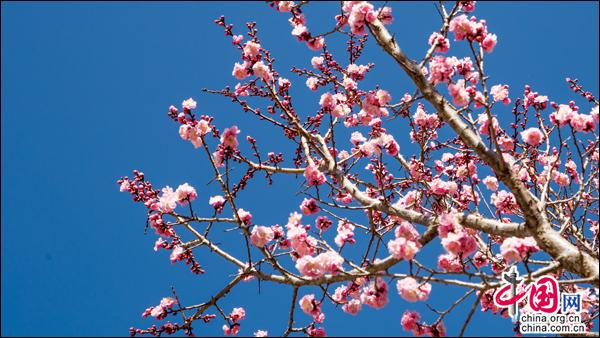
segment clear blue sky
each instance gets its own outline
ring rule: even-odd
[[[129,326],[148,327],[154,322],[140,317],[142,311],[170,294],[170,286],[175,285],[185,306],[202,302],[222,286],[235,269],[203,250],[196,255],[208,273],[199,277],[191,274],[183,264],[170,265],[167,252],[153,252],[154,234],[143,235],[145,210],[119,191],[114,180],[138,168],[158,187],[190,182],[201,194],[195,210],[206,213],[208,196],[217,193],[217,187],[205,185],[212,178],[204,156],[178,137],[177,126],[166,117],[166,108],[191,96],[197,100],[200,112],[214,115],[221,129],[237,123],[244,135],[253,134],[263,151],[289,151],[282,138],[225,99],[200,94],[201,87],[218,89],[238,82],[229,74],[239,55],[212,20],[223,14],[242,31],[244,22],[256,20],[263,45],[271,50],[283,72],[295,64],[309,68],[309,58],[316,54],[292,39],[286,14],[277,14],[264,3],[192,3],[188,2],[116,3],[52,3],[2,2],[2,136],[2,335],[127,335]],[[527,84],[560,103],[573,99],[563,78],[579,78],[586,87],[598,95],[598,3],[478,3],[475,15],[488,21],[489,30],[499,36],[499,44],[486,61],[493,82],[510,84],[512,97]],[[260,296],[255,282],[239,287],[220,303],[225,310],[244,305],[248,313],[240,334],[247,335],[264,328],[274,335],[283,333],[292,289],[263,283]],[[418,309],[430,323],[434,317],[422,304],[406,304],[390,287],[390,304],[383,310],[365,309],[355,318],[327,305],[325,327],[330,335],[404,335],[399,322],[404,309]],[[285,224],[288,214],[296,209],[303,196],[296,194],[301,181],[276,177],[274,186],[268,190],[263,179],[254,180],[240,197],[239,206],[252,211],[255,221],[262,224]],[[426,39],[440,24],[433,3],[395,3],[392,30],[409,56],[420,57],[427,48]],[[364,85],[382,84],[396,98],[413,88],[397,66],[370,41],[363,62],[375,62],[377,66]],[[477,311],[466,334],[491,335],[512,334],[510,321]],[[316,32],[331,28],[336,10],[333,3],[308,5],[308,26]],[[430,304],[441,311],[462,293],[434,285]],[[306,109],[315,109],[319,96],[302,89],[304,81],[284,72],[292,81]],[[472,299],[445,320],[449,333],[456,333]],[[216,320],[208,325],[196,324],[197,335],[220,335],[222,322]],[[240,237],[216,235],[228,247],[241,246]],[[307,324],[310,317],[297,312],[297,324]],[[459,56],[466,56],[465,48],[451,49]],[[406,265],[400,265],[397,271],[406,271]],[[441,252],[431,251],[431,259]]]

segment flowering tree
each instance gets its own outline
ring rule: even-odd
[[[590,104],[579,108],[574,102],[556,103],[527,86],[522,94],[510,96],[508,84],[490,83],[484,67],[485,56],[496,48],[498,37],[488,31],[487,21],[470,16],[475,9],[475,1],[437,4],[442,26],[428,40],[430,47],[422,58],[415,60],[406,55],[387,27],[393,22],[391,7],[378,8],[364,1],[343,2],[331,31],[320,34],[310,31],[303,9],[305,2],[275,1],[269,6],[289,17],[294,37],[315,52],[310,68],[291,69],[317,96],[320,108],[314,112],[297,112],[289,89],[295,81],[282,77],[267,46],[262,45],[254,22],[246,24],[246,36],[238,35],[223,16],[216,21],[241,57],[233,67],[235,89],[204,90],[227,98],[269,125],[297,149],[293,154],[281,154],[275,147],[264,150],[252,136],[244,136],[253,152],[242,154],[239,145],[240,129],[234,125],[223,129],[212,116],[202,115],[192,97],[169,109],[168,116],[179,125],[179,136],[204,152],[215,183],[223,194],[207,197],[211,213],[196,214],[191,203],[199,197],[195,188],[186,183],[157,190],[140,171],[118,180],[121,189],[147,208],[147,222],[159,236],[154,249],[170,250],[170,262],[185,262],[195,274],[211,273],[203,269],[196,254],[202,249],[233,265],[239,273],[219,291],[194,305],[185,305],[174,293],[142,313],[161,321],[171,314],[181,316],[182,322],[131,330],[131,335],[183,332],[192,336],[195,324],[222,319],[224,334],[236,335],[245,316],[244,303],[231,310],[220,307],[218,302],[243,281],[257,280],[287,285],[291,290],[289,320],[277,334],[303,333],[312,336],[325,336],[323,302],[331,302],[350,315],[358,315],[362,307],[383,308],[391,297],[400,297],[409,302],[426,302],[437,284],[451,285],[466,292],[432,323],[425,323],[418,312],[408,310],[401,316],[402,329],[415,335],[445,336],[444,317],[468,298],[473,303],[458,334],[462,335],[476,309],[507,317],[508,311],[497,306],[492,300],[502,281],[502,272],[518,265],[526,282],[547,274],[556,277],[563,292],[581,292],[584,321],[590,331],[598,314],[598,299],[593,290],[598,287],[598,100],[576,80],[566,79],[574,97],[581,96]],[[303,203],[291,207],[287,225],[264,225],[235,200],[257,173],[271,182],[275,175],[290,175],[302,182]],[[399,65],[395,71],[406,73],[417,87],[413,93],[393,93],[380,87],[366,88],[360,85],[375,64],[361,62],[364,47],[370,37]],[[244,237],[245,255],[236,258],[224,244],[211,241],[211,234],[220,222],[236,227],[229,235]],[[398,137],[387,132],[386,125],[392,121],[410,126],[410,140],[418,151],[402,151]],[[327,35],[342,34],[347,38],[347,55],[336,59],[326,44]],[[444,252],[437,259],[437,266],[426,266],[418,258],[440,242]],[[498,104],[512,107],[511,122],[503,126],[494,112]],[[471,54],[465,58],[450,57],[451,42],[468,46]],[[236,178],[230,170],[234,166],[245,169],[244,175]],[[320,293],[303,292],[305,286],[319,286]],[[360,255],[346,253],[349,246],[360,247]],[[192,233],[194,240],[182,241],[181,232]],[[358,240],[357,232],[366,234],[367,241]],[[257,329],[255,336],[266,336],[268,332]],[[397,286],[390,296],[388,284]],[[248,97],[261,104],[250,105]]]

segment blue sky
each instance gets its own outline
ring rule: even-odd
[[[292,80],[298,109],[314,111],[320,94],[311,94],[300,79],[288,72],[292,65],[310,67],[309,59],[316,54],[292,38],[286,14],[277,14],[264,3],[124,2],[57,3],[2,2],[2,143],[2,335],[127,335],[129,326],[148,327],[154,322],[139,316],[146,307],[157,304],[175,286],[184,305],[200,303],[222,287],[236,270],[205,250],[195,254],[208,273],[199,277],[191,274],[183,264],[170,265],[167,253],[151,250],[156,237],[151,231],[144,236],[145,210],[119,191],[115,180],[139,168],[158,187],[189,182],[200,192],[196,211],[208,213],[207,197],[218,192],[216,185],[206,185],[212,177],[204,156],[178,137],[177,126],[166,117],[167,107],[193,96],[198,102],[198,111],[213,115],[220,129],[237,123],[243,134],[255,136],[262,151],[288,151],[292,148],[281,137],[224,98],[200,94],[203,87],[218,89],[238,82],[229,74],[240,55],[212,21],[224,13],[240,34],[246,21],[257,21],[261,43],[275,55],[279,69]],[[527,84],[560,104],[576,99],[563,80],[567,76],[580,79],[587,89],[598,94],[598,3],[513,3],[479,3],[475,15],[488,21],[489,30],[497,34],[500,42],[486,62],[492,82],[509,84],[513,98]],[[292,289],[264,283],[259,295],[256,282],[241,285],[220,303],[226,312],[241,305],[248,311],[240,333],[247,336],[259,328],[280,335],[284,330]],[[325,306],[327,332],[331,335],[405,335],[398,322],[405,309],[418,309],[430,323],[435,317],[423,305],[404,302],[390,287],[390,304],[383,310],[364,309],[357,318]],[[262,224],[285,224],[289,213],[296,210],[303,197],[296,194],[302,181],[279,176],[268,190],[264,178],[253,180],[239,198],[238,206],[252,211],[255,222]],[[432,3],[395,3],[392,30],[408,56],[419,57],[427,50],[426,39],[440,24]],[[380,85],[397,98],[414,88],[398,67],[370,40],[361,62],[377,64],[363,85]],[[466,334],[499,335],[512,333],[510,321],[477,311]],[[307,5],[308,26],[315,31],[325,31],[334,24],[335,3]],[[462,292],[435,285],[431,305],[441,310],[449,306]],[[472,299],[445,320],[449,332],[457,333]],[[208,325],[196,324],[196,335],[220,335],[222,322],[216,320]],[[236,253],[243,239],[220,231],[214,236]],[[340,56],[344,45],[340,37],[328,42]],[[459,57],[467,55],[463,44],[450,50]],[[299,325],[310,322],[306,315],[297,312],[296,319]],[[393,132],[402,133],[404,126],[391,126]],[[407,271],[403,262],[395,271]],[[408,151],[412,147],[397,136]],[[432,260],[441,252],[431,251]]]

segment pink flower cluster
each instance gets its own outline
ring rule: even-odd
[[[438,232],[441,239],[442,245],[447,251],[449,253],[463,259],[469,256],[477,250],[477,243],[474,237],[467,233],[467,232],[461,225],[457,223],[453,212],[442,214],[438,228]]]
[[[491,202],[496,208],[499,213],[509,214],[513,214],[519,210],[520,210],[515,197],[512,193],[508,192],[505,190],[500,190],[491,195]]]
[[[321,97],[319,102],[323,110],[329,112],[336,117],[346,117],[351,111],[351,107],[347,103],[347,98],[345,94],[341,93],[337,93],[333,95],[330,93],[324,93]]]
[[[519,262],[528,257],[533,253],[538,252],[539,248],[534,238],[532,237],[519,238],[515,237],[509,237],[504,240],[500,248],[501,254],[504,259],[507,263]]]
[[[355,244],[354,232],[355,226],[348,222],[340,221],[339,220],[337,230],[337,234],[334,239],[335,242],[338,247],[343,247],[346,243]]]
[[[421,247],[421,245],[418,241],[419,235],[417,231],[411,223],[406,221],[401,221],[395,231],[395,239],[389,241],[387,246],[389,252],[394,258],[399,259],[412,260]]]
[[[189,121],[181,125],[179,129],[179,133],[180,137],[184,140],[190,141],[196,149],[202,145],[202,137],[212,131],[208,121],[202,119],[198,121]]]
[[[312,165],[308,165],[305,170],[304,172],[304,176],[307,182],[308,186],[319,185],[324,184],[322,183],[326,182],[326,178],[324,174],[317,168],[317,166]]]
[[[428,80],[435,85],[442,82],[449,83],[452,77],[457,74],[462,76],[473,85],[479,81],[479,73],[475,71],[471,59],[467,57],[460,59],[455,57],[433,56],[429,62],[429,71],[428,69],[429,76]],[[452,90],[456,92],[455,96],[458,96],[460,86],[465,90],[464,87],[465,82],[463,81],[460,85]],[[473,89],[469,89],[469,91],[474,91],[474,86]],[[463,96],[467,94],[462,93]]]
[[[167,186],[162,189],[162,194],[159,199],[157,206],[160,211],[165,213],[172,212],[176,207],[177,203],[184,205],[192,201],[197,197],[197,193],[195,189],[187,183],[180,185],[174,192],[171,187]]]
[[[325,41],[323,36],[312,36],[308,29],[306,25],[306,19],[304,15],[305,14],[292,12],[293,16],[289,20],[289,21],[293,28],[291,34],[296,37],[297,37],[298,41],[305,42],[308,48],[314,51],[322,49],[325,45]],[[285,6],[285,8],[290,10],[283,10],[287,12],[291,11],[291,6],[294,5]]]
[[[414,278],[410,277],[406,277],[398,281],[396,286],[399,294],[404,300],[411,302],[422,301],[426,301],[428,298],[432,287],[430,283],[421,283],[417,282]]]
[[[245,317],[245,310],[241,307],[237,308],[234,308],[228,317],[233,321],[233,325],[230,326],[226,324],[223,325],[222,328],[225,335],[230,335],[234,336],[235,335],[239,332],[240,326],[238,322],[244,319]]]
[[[314,294],[309,294],[304,296],[299,300],[299,304],[302,311],[308,315],[312,316],[316,323],[322,323],[325,317],[321,310],[321,303],[316,300]]]
[[[351,142],[356,146],[357,146],[362,156],[371,157],[373,154],[380,155],[383,148],[389,156],[396,156],[399,151],[399,145],[392,135],[383,133],[378,137],[368,141],[366,139],[360,132],[353,132],[351,136]],[[364,142],[363,143],[359,145],[360,142]]]
[[[301,274],[306,277],[319,278],[327,273],[336,274],[340,271],[344,271],[342,267],[344,260],[336,251],[328,251],[318,255],[315,257],[307,255],[300,257],[296,262],[296,267]]]
[[[455,195],[457,191],[458,187],[455,181],[444,181],[439,178],[434,178],[430,183],[430,191],[435,195],[442,196],[447,195]]]
[[[381,278],[377,277],[374,281],[370,282],[369,285],[364,288],[360,296],[360,299],[362,303],[370,306],[377,309],[382,308],[387,304],[388,300],[388,286],[386,282]]]
[[[295,212],[289,215],[290,216],[286,225],[287,233],[286,237],[290,246],[294,251],[295,255],[291,257],[301,257],[307,255],[311,255],[314,253],[317,242],[315,238],[309,235],[308,234],[305,227],[300,222],[302,217],[303,216]]]
[[[312,215],[317,213],[321,210],[317,202],[314,198],[307,199],[305,198],[301,204],[300,207],[301,210],[304,215]]]
[[[550,114],[550,118],[553,123],[559,126],[570,124],[573,129],[578,132],[591,132],[595,130],[595,121],[598,122],[598,109],[599,108],[595,107],[595,116],[594,113],[594,109],[589,115],[585,114],[579,114],[578,111],[573,109],[572,105],[560,104],[557,110]]]
[[[173,305],[177,304],[176,299],[170,297],[166,297],[161,300],[159,305],[154,307],[150,307],[145,310],[142,315],[144,317],[152,316],[159,320],[166,318],[167,314],[167,310],[172,309]]]
[[[449,40],[439,33],[437,32],[433,32],[429,38],[428,42],[430,46],[436,46],[434,50],[436,52],[444,53],[448,52],[449,48],[450,48],[450,44]]]
[[[481,44],[481,45],[486,52],[492,52],[497,43],[497,36],[494,34],[488,34],[485,20],[478,21],[474,16],[469,19],[465,14],[455,17],[450,23],[449,30],[455,34],[455,41],[466,39],[471,42],[475,41]]]
[[[520,135],[524,142],[532,146],[537,146],[541,144],[544,140],[544,136],[542,132],[539,128],[531,127],[521,132]]]
[[[385,7],[375,10],[372,4],[371,4],[366,1],[344,1],[342,8],[345,17],[347,18],[347,22],[350,27],[352,33],[364,35],[366,34],[365,28],[368,23],[373,23],[378,19],[384,24],[390,24],[393,20],[390,7]]]
[[[501,85],[500,84],[492,86],[490,92],[493,97],[494,102],[502,102],[506,105],[511,103],[511,99],[509,97],[508,85]]]
[[[271,241],[273,240],[275,235],[273,230],[271,227],[263,226],[257,226],[255,225],[252,230],[250,236],[252,244],[260,248],[262,248]]]
[[[362,103],[362,109],[359,113],[359,117],[365,124],[370,122],[373,118],[377,118],[383,116],[388,116],[390,112],[384,107],[390,102],[391,98],[390,94],[384,90],[380,89],[375,91],[369,91],[366,96]]]

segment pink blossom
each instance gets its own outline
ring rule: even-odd
[[[265,226],[254,226],[251,232],[251,240],[252,244],[260,248],[264,247],[269,242],[274,239],[274,234],[273,230],[269,227]]]
[[[494,34],[487,34],[483,40],[481,44],[485,52],[491,53],[496,45],[497,43],[497,36]],[[509,104],[507,103],[505,102],[505,104]]]
[[[435,85],[439,83],[445,82],[449,82],[450,78],[454,75],[456,70],[453,62],[457,58],[447,58],[443,56],[435,56],[430,59],[429,66],[429,76],[428,80]]]
[[[590,132],[595,130],[594,118],[590,115],[583,114],[573,113],[570,120],[570,123],[574,130],[578,132]]]
[[[446,272],[462,272],[463,270],[463,266],[461,261],[458,257],[451,254],[443,254],[438,257],[438,267]]]
[[[175,203],[179,200],[177,195],[170,186],[167,186],[162,189],[162,194],[159,199],[159,201],[158,206],[161,212],[167,213],[171,212],[175,209],[177,204]]]
[[[501,148],[505,151],[509,151],[514,149],[514,139],[507,135],[504,135],[498,138],[498,143]]]
[[[421,283],[417,282],[414,278],[410,277],[406,277],[398,281],[396,285],[399,295],[405,300],[410,302],[423,301],[427,300],[431,291],[431,284],[427,283]]]
[[[446,237],[442,239],[442,244],[445,249],[456,256],[463,257],[463,258],[468,256],[477,250],[477,241],[462,228],[460,230],[456,229],[452,232],[449,232]]]
[[[483,252],[479,251],[474,255],[473,260],[473,262],[476,267],[479,268],[486,266],[490,263],[489,262],[488,258]]]
[[[418,325],[420,320],[421,320],[420,314],[417,312],[410,311],[406,310],[403,315],[401,319],[401,324],[404,330],[407,331],[413,331],[417,330]]]
[[[411,240],[409,240],[403,237],[400,237],[395,239],[388,242],[388,251],[394,258],[399,259],[412,260],[417,252],[418,252],[421,246],[419,243]]]
[[[539,128],[532,127],[521,132],[520,134],[524,142],[528,143],[529,145],[536,146],[540,145],[543,141],[544,137],[542,133]]]
[[[184,253],[185,252],[183,248],[180,246],[175,246],[170,255],[170,259],[171,263],[174,263],[178,261],[183,259]]]
[[[471,23],[468,19],[466,15],[461,15],[456,17],[450,22],[450,26],[449,30],[455,34],[455,40],[461,40],[465,39],[469,35],[475,34],[475,29]]]
[[[599,106],[594,106],[596,107],[593,107],[590,113],[590,114],[597,123],[600,121],[599,118]]]
[[[304,296],[299,300],[299,304],[302,311],[307,314],[313,316],[318,316],[321,312],[321,304],[316,301],[314,294],[309,294]]]
[[[224,205],[225,201],[224,197],[220,195],[216,195],[211,197],[210,196],[209,203],[210,205],[214,207],[212,208],[218,209],[222,209],[223,205]]]
[[[319,206],[317,202],[314,198],[307,199],[305,198],[301,204],[300,207],[301,210],[304,215],[312,215],[318,213],[320,210]]]
[[[253,41],[249,41],[244,45],[243,52],[244,56],[248,58],[249,59],[255,59],[258,55],[260,51],[261,45]]]
[[[489,190],[493,191],[497,191],[499,186],[498,185],[498,181],[495,177],[489,176],[487,176],[487,177],[483,179],[483,182]]]
[[[318,216],[316,220],[316,227],[320,230],[324,232],[327,231],[330,226],[331,226],[332,222],[330,219],[325,216]]]
[[[194,200],[197,196],[196,190],[192,186],[187,183],[183,183],[185,184],[180,185],[175,192],[177,196],[178,201],[181,205],[185,205],[185,204]]]
[[[519,262],[533,253],[540,251],[534,238],[532,237],[519,238],[517,237],[509,237],[504,240],[500,248],[501,254],[505,261],[509,263],[514,262]]]
[[[248,66],[247,62],[242,63],[244,64],[236,63],[235,62],[234,67],[232,71],[232,77],[233,75],[236,79],[241,80],[248,76]]]
[[[278,10],[281,12],[290,12],[292,8],[295,4],[294,5],[294,1],[279,1],[277,2]]]
[[[334,241],[338,247],[342,247],[347,242],[351,244],[355,243],[354,232],[355,226],[350,223],[342,221],[339,221],[337,229],[337,234]]]
[[[231,313],[230,316],[231,319],[234,323],[243,320],[245,317],[245,310],[241,307],[237,307],[239,308],[234,308]]]
[[[566,174],[565,173],[553,172],[553,178],[556,183],[560,186],[563,187],[569,184],[569,176]]]
[[[430,182],[430,190],[433,194],[441,196],[448,194],[452,194],[456,193],[457,187],[455,182],[446,182],[440,179],[441,178],[436,178]]]
[[[453,103],[460,106],[464,106],[468,105],[469,101],[469,94],[467,90],[464,86],[465,82],[462,78],[454,84],[449,84],[448,87],[449,93],[453,98]]]
[[[309,77],[306,81],[306,85],[310,90],[315,91],[318,87],[318,79],[315,77]]]
[[[120,189],[119,187],[120,192],[124,192],[129,190],[130,184],[129,180],[125,179],[124,179],[122,183],[120,185]]]
[[[268,335],[268,331],[263,330],[259,330],[254,333],[254,337],[267,337]]]
[[[241,132],[240,131],[237,126],[233,126],[229,128],[226,128],[221,136],[220,141],[223,146],[227,148],[235,149],[237,148],[239,144],[237,139],[237,135]]]
[[[387,304],[388,300],[388,285],[382,278],[378,277],[367,286],[363,290],[360,296],[360,301],[365,304],[377,309],[382,308]]]
[[[236,35],[232,36],[232,44],[236,45],[239,44],[243,41],[243,36],[241,35]]]
[[[158,251],[159,248],[163,248],[163,244],[164,245],[169,243],[166,241],[161,237],[159,237],[155,243],[154,247],[154,251]]]
[[[479,130],[480,133],[484,135],[488,135],[489,134],[490,126],[490,122],[487,113],[483,113],[478,115],[477,123],[480,125]],[[492,117],[492,126],[496,134],[498,133],[499,129],[499,125],[498,121],[496,117]]]
[[[509,93],[508,90],[509,86],[507,85],[496,85],[491,88],[490,92],[495,102],[502,102],[505,104],[509,104],[511,101],[509,97]]]
[[[362,303],[357,299],[352,299],[347,303],[342,306],[343,311],[352,315],[356,315],[361,309],[362,307]]]
[[[556,112],[554,112],[550,114],[550,118],[551,122],[557,125],[562,126],[567,124],[570,122],[571,118],[575,113],[571,108],[569,105],[564,104],[560,104],[559,107]]]
[[[273,75],[269,69],[269,67],[265,65],[262,61],[257,61],[252,67],[252,69],[255,75],[261,78],[266,82],[272,82],[273,80]]]
[[[497,208],[498,212],[509,214],[513,214],[520,209],[513,194],[504,190],[501,190],[491,195],[491,203]]]
[[[239,332],[240,326],[239,324],[235,324],[230,327],[229,325],[225,324],[222,327],[223,331],[225,335],[230,335],[235,336]]]
[[[429,38],[428,42],[430,46],[436,46],[435,50],[436,52],[445,53],[449,50],[450,46],[449,40],[442,35],[437,32],[433,32]]]
[[[320,171],[319,171],[317,167],[313,165],[308,165],[305,170],[304,172],[304,176],[307,182],[308,186],[319,185],[323,184],[326,180],[326,178],[324,174]]]
[[[419,233],[418,232],[415,228],[410,222],[403,220],[401,220],[399,225],[395,228],[394,233],[396,237],[397,238],[398,238],[402,237],[412,241],[417,241],[419,237]]]
[[[328,110],[330,110],[334,108],[336,104],[336,101],[331,93],[328,92],[323,94],[322,93],[319,103],[322,108]]]
[[[243,210],[245,209],[240,208],[237,213],[238,213],[241,222],[242,222],[246,225],[252,224],[251,223],[252,216],[250,212]]]
[[[314,56],[316,57],[312,57],[311,62],[312,66],[316,69],[318,69],[322,67],[324,62],[324,58],[319,56],[320,57]]]
[[[325,43],[324,37],[320,36],[318,37],[312,38],[306,41],[307,46],[313,51],[317,51],[322,49],[324,47]]]
[[[182,102],[182,106],[184,109],[191,110],[195,109],[197,107],[197,103],[192,98],[188,98]]]

